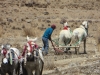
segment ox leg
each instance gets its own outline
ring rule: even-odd
[[[39,64],[40,75],[42,75],[42,74],[44,63],[40,58],[40,66]]]
[[[1,75],[6,75],[6,73],[2,73]]]
[[[66,44],[64,44],[63,36],[59,36],[59,47]],[[63,50],[64,50],[64,48],[60,48]]]
[[[71,46],[71,44],[69,44],[71,42],[71,39],[66,39],[64,40],[64,44],[65,46]],[[65,53],[71,54],[70,47],[67,47],[66,50],[64,51]],[[69,44],[69,45],[68,45]]]
[[[28,71],[27,69],[28,75],[33,75],[32,70],[28,69]]]
[[[84,41],[84,54],[86,54],[86,38]]]
[[[2,71],[1,70],[1,75],[6,75],[6,73]]]
[[[75,54],[77,54],[77,48],[75,46]]]
[[[70,48],[71,49],[69,46],[68,49],[67,47],[65,53],[71,54]],[[70,44],[70,46],[71,46],[71,45]]]
[[[20,67],[20,63],[18,62],[15,67],[15,74],[18,75],[19,75]]]
[[[44,64],[42,60],[39,58],[38,60],[37,58],[37,63],[38,63],[36,68],[35,71],[35,75],[42,75],[43,68],[43,64]]]
[[[8,75],[14,75],[12,73],[8,73]]]
[[[40,75],[40,70],[38,66],[35,71],[35,75]]]
[[[21,62],[21,63],[19,63],[19,69],[20,69],[21,65],[20,67],[20,64],[22,65],[22,68],[23,74],[20,74],[20,70],[19,71],[19,74],[17,75],[28,75],[28,70],[25,68],[24,63],[25,62]]]
[[[28,75],[27,71],[24,67],[23,70],[23,74],[20,75]]]
[[[75,54],[79,54],[79,48],[76,48],[75,46]]]

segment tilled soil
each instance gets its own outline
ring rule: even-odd
[[[60,74],[65,75],[98,75],[100,74],[99,69],[100,71],[100,56],[98,52],[96,52],[96,48],[94,44],[95,43],[88,43],[90,42],[88,39],[87,48],[87,54],[83,54],[83,47],[81,43],[80,50],[79,49],[80,53],[81,54],[76,55],[74,49],[71,49],[71,54],[67,54],[65,53],[60,55],[56,55],[54,54],[54,50],[49,49],[51,50],[49,50],[50,53],[46,56],[44,56],[44,61],[45,59],[44,64],[45,62],[43,73],[43,75],[52,75],[50,74],[55,75],[62,75]]]

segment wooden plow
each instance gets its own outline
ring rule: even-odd
[[[55,50],[55,54],[58,54],[67,53],[63,50],[61,49],[66,48],[74,48],[75,50],[75,54],[79,54],[79,50],[80,46],[72,45],[73,46],[66,45],[68,46],[60,46],[57,44],[57,40],[55,43],[55,41],[51,41],[52,47],[48,47],[51,49],[54,49]]]
[[[57,49],[61,51],[56,51],[55,54],[66,53],[64,50],[62,50],[62,48],[74,48],[75,49],[75,54],[79,54],[79,48],[80,48],[80,46],[60,46],[60,47],[55,47],[55,49]],[[54,49],[53,47],[50,47],[50,49]],[[61,50],[62,50],[62,51]]]

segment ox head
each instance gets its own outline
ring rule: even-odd
[[[4,44],[6,45],[1,45],[1,53],[3,56],[3,63],[8,63],[8,60],[7,60],[9,57],[9,50],[11,46],[9,45],[11,44]]]
[[[9,45],[11,44],[4,44],[6,45],[1,45],[1,54],[5,55],[4,56],[4,57],[8,57],[7,54],[8,52],[9,54],[9,50],[11,46]]]
[[[27,36],[27,42],[24,49],[28,51],[25,52],[27,52],[27,56],[31,56],[38,47],[36,43],[37,38],[31,39]]]
[[[85,28],[87,32],[87,36],[88,34],[88,21],[83,21],[82,24]]]

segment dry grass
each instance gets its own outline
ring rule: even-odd
[[[35,36],[36,35],[35,30],[34,30],[31,28],[24,28],[24,35],[27,36],[27,35],[30,36]]]
[[[55,68],[54,60],[51,59],[53,58],[46,56],[44,65],[44,69],[46,70],[48,70],[46,69],[51,70]]]
[[[98,37],[97,41],[98,39],[97,44],[97,48],[100,53],[100,37]]]
[[[100,52],[100,35],[97,34],[96,36],[96,40],[98,52]],[[100,33],[100,29],[98,27],[97,33]]]
[[[95,36],[97,44],[100,44],[100,35],[96,34],[98,35]],[[96,33],[100,33],[100,28],[98,28],[96,32]]]
[[[0,28],[0,38],[3,34],[3,29],[1,25]]]
[[[29,35],[27,36],[39,37],[41,36],[41,31],[36,28],[30,28],[32,27],[28,28],[24,28],[24,36],[26,36]]]

